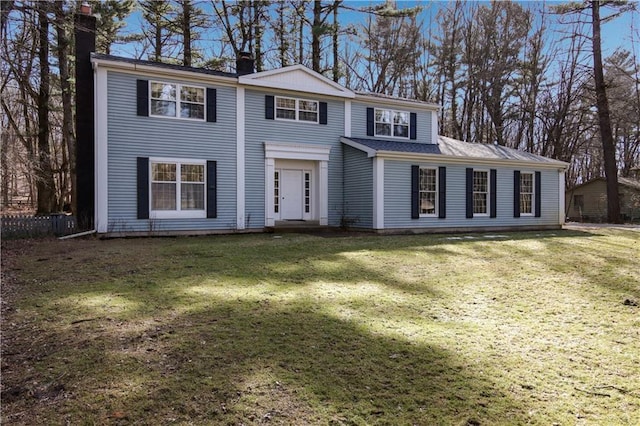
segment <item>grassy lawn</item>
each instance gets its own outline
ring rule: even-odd
[[[593,229],[537,233],[329,238],[302,234],[213,236],[185,238],[3,242],[2,395],[2,424],[349,424],[491,425],[496,424],[638,424],[640,417],[640,269],[640,232],[632,230]]]

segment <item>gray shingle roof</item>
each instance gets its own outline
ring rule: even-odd
[[[139,59],[129,58],[111,55],[95,53],[91,53],[92,58],[140,65],[151,66],[159,68],[182,71],[187,71],[202,74],[236,78],[237,74],[201,68],[183,66],[181,65],[164,63]]]
[[[566,165],[563,162],[538,155],[501,146],[466,142],[442,136],[438,136],[438,144],[428,144],[405,141],[386,140],[358,138],[344,138],[377,152],[383,151],[405,153],[428,154],[470,158],[504,160],[533,162],[537,163],[556,164],[559,166]]]

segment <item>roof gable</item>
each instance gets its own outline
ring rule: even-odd
[[[240,76],[238,80],[240,84],[245,85],[276,89],[289,90],[346,98],[354,98],[355,94],[350,90],[315,72],[302,65],[294,65],[283,68]]]

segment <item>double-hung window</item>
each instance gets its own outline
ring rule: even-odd
[[[473,215],[484,215],[488,214],[489,188],[489,176],[487,171],[473,170]]]
[[[205,89],[201,87],[178,84],[174,83],[156,82],[150,82],[150,116],[172,117],[197,120],[205,120]]]
[[[180,161],[150,160],[150,166],[151,172],[150,191],[151,218],[174,218],[186,217],[191,218],[206,217],[205,182],[206,182],[205,169],[206,162],[185,160]]]
[[[410,113],[405,111],[398,111],[382,109],[375,109],[375,136],[388,136],[409,139]]]
[[[520,213],[523,215],[532,215],[534,211],[533,212],[534,189],[534,174],[530,173],[520,172]]]
[[[281,97],[276,97],[276,119],[302,121],[306,122],[319,123],[319,103],[318,101]]]
[[[437,210],[437,204],[438,195],[437,191],[438,187],[437,182],[437,169],[433,168],[420,168],[419,181],[419,215],[424,216],[435,215]]]

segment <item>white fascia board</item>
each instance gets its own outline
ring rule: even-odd
[[[294,92],[298,92],[316,94],[333,97],[346,98],[353,98],[354,95],[338,90],[326,88],[320,90],[299,86],[293,86],[290,84],[279,82],[275,82],[269,81],[269,82],[257,80],[244,80],[240,76],[239,84],[256,87],[281,90],[285,90]]]
[[[358,143],[349,139],[345,137],[340,137],[340,141],[345,144],[361,151],[365,152],[369,158],[375,157],[376,155],[376,150],[373,149]]]
[[[519,168],[526,167],[549,169],[565,170],[569,164],[555,160],[550,163],[546,163],[522,160],[517,160],[456,156],[437,154],[427,154],[407,152],[384,151],[380,150],[375,154],[386,159],[399,160],[421,160],[431,162],[436,162],[452,164],[476,164],[488,166],[497,165],[519,167]]]
[[[405,108],[440,112],[439,111],[443,108],[439,105],[412,101],[399,98],[386,98],[369,95],[355,94],[355,100],[367,104],[379,104],[394,107],[401,106]]]
[[[353,98],[356,96],[354,92],[300,64],[291,66],[239,76],[238,79],[239,84],[266,88],[318,94],[323,95],[344,98]],[[291,82],[276,82],[265,78],[267,77],[290,73],[290,72],[301,71],[307,75],[312,79],[317,81],[324,87],[319,89],[318,85],[314,88],[303,86],[296,86],[291,84]]]
[[[213,75],[184,70],[176,70],[156,67],[152,65],[146,65],[96,58],[90,58],[94,69],[103,68],[120,72],[139,75],[141,74],[160,79],[165,78],[171,78],[186,79],[190,81],[195,81],[207,83],[215,83],[220,85],[233,86],[237,86],[237,78]]]

